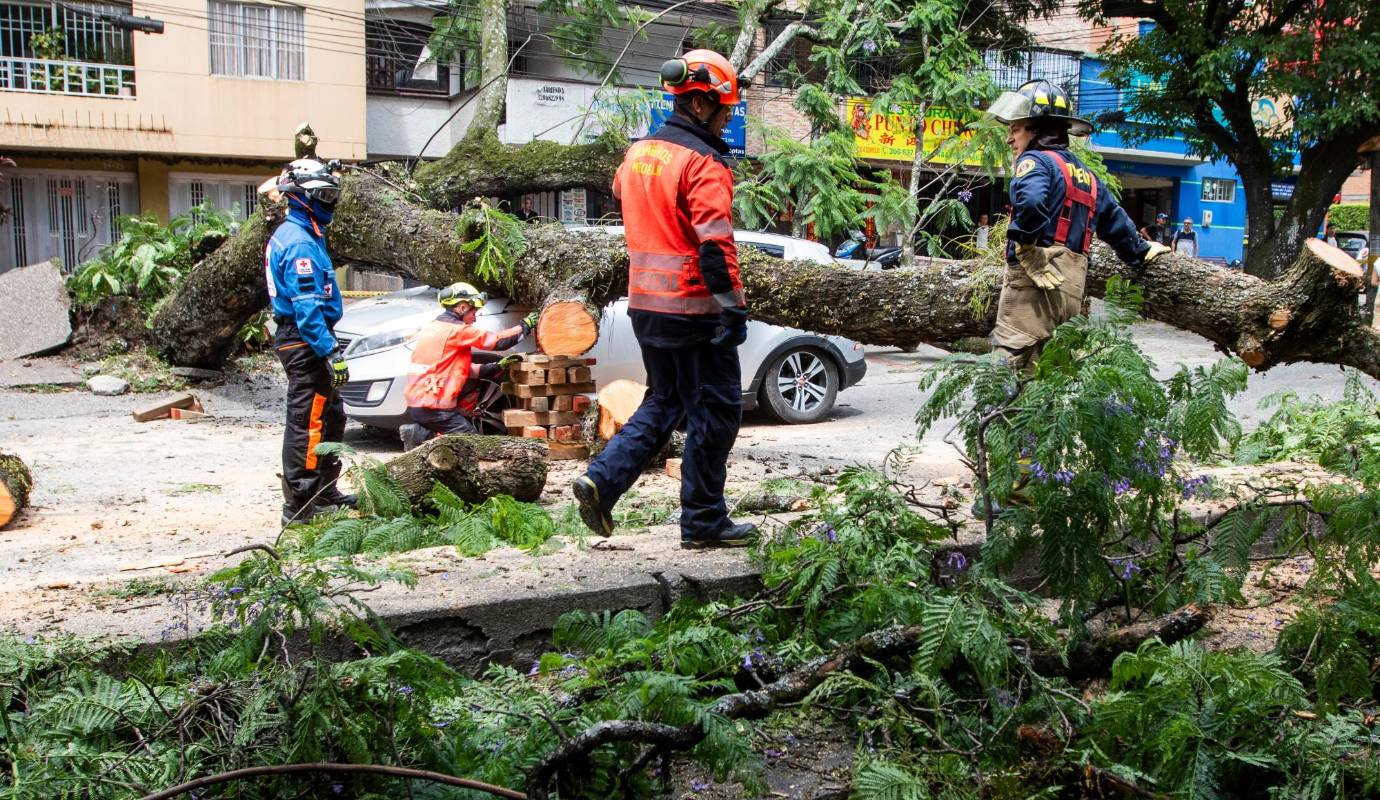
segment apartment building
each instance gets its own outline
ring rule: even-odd
[[[163,220],[204,202],[248,216],[256,203],[255,186],[293,157],[292,133],[301,121],[310,121],[320,138],[320,156],[362,160],[366,155],[364,0],[307,0],[300,2],[213,0],[54,1],[46,0],[0,0],[0,152],[18,164],[0,177],[0,199],[12,209],[0,230],[0,270],[57,256],[69,271],[118,235],[118,216],[151,211]]]

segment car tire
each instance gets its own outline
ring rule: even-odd
[[[840,386],[839,371],[832,359],[816,348],[805,346],[791,347],[772,360],[763,374],[760,394],[762,402],[769,414],[782,422],[793,424],[813,423],[824,419],[834,406]]]

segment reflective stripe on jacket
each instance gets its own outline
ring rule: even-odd
[[[745,307],[732,222],[733,175],[721,157],[728,145],[679,117],[672,117],[656,134],[632,145],[616,174],[612,191],[621,201],[629,260],[629,308],[636,310],[685,316],[718,315],[723,307]]]

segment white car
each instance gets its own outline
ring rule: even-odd
[[[834,406],[838,392],[859,382],[866,372],[862,345],[852,340],[749,321],[747,342],[739,349],[745,410],[762,406],[774,417],[789,424],[821,421]],[[395,429],[407,421],[404,393],[413,346],[410,339],[419,328],[442,313],[433,287],[419,286],[349,305],[334,330],[349,364],[351,380],[340,390],[348,417],[366,425]],[[585,357],[594,358],[593,377],[600,386],[621,377],[645,383],[645,371],[624,298],[604,307],[598,343]],[[529,311],[503,297],[489,300],[475,322],[486,330],[498,331],[515,325]],[[782,247],[788,258],[809,258],[814,243],[773,234],[746,232],[735,235],[742,243],[760,247]],[[535,343],[530,337],[509,352],[531,352]],[[819,246],[831,264],[827,248]]]

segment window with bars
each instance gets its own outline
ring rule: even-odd
[[[193,217],[200,222],[202,216],[194,211],[204,203],[209,207],[232,212],[238,219],[248,219],[258,205],[257,183],[246,182],[243,177],[173,173],[169,180],[169,209],[172,217],[191,212]]]
[[[304,80],[304,50],[305,28],[303,9],[212,0],[208,4],[208,27],[210,50],[210,72],[215,75],[292,80]]]
[[[1235,179],[1204,178],[1202,182],[1201,195],[1201,200],[1207,202],[1234,202],[1236,183]]]
[[[1033,49],[1014,53],[995,50],[984,51],[984,61],[989,76],[1000,90],[1014,90],[1030,80],[1042,78],[1064,88],[1077,107],[1081,65],[1081,57],[1077,54],[1052,50]]]
[[[449,94],[451,86],[451,68],[432,59],[429,44],[433,28],[424,24],[388,19],[368,19],[366,23],[366,72],[368,89],[372,91]]]
[[[130,31],[119,29],[87,12],[131,13],[131,3],[91,2],[46,2],[0,2],[0,56],[8,58],[38,58],[31,45],[33,37],[46,31],[60,31],[63,35],[63,54],[69,60],[93,63],[134,65]]]

